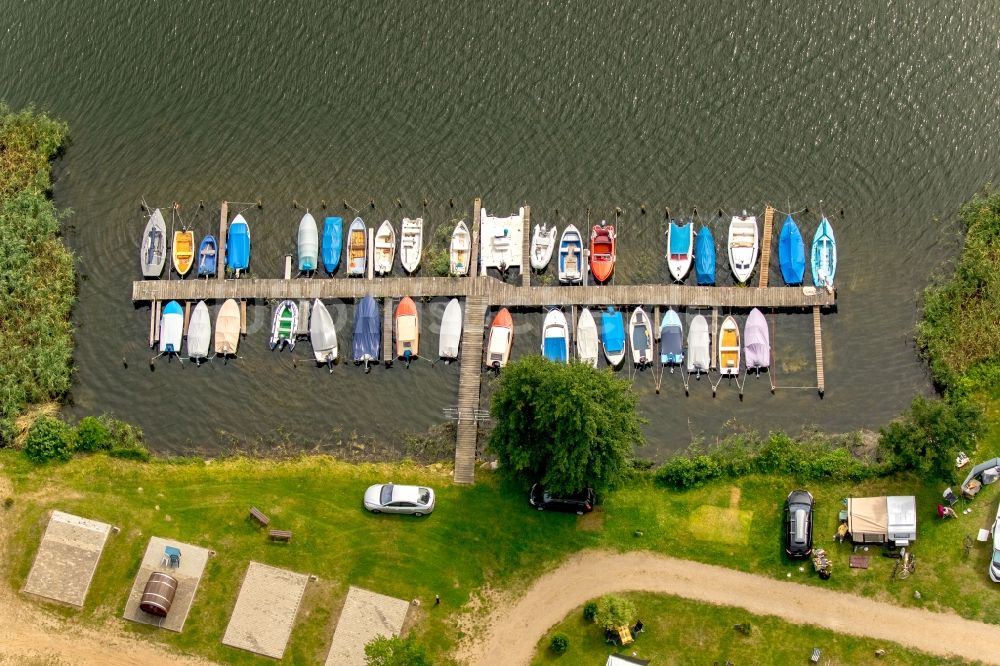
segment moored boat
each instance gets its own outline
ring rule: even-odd
[[[463,323],[461,306],[457,298],[452,298],[446,307],[442,316],[439,341],[439,357],[447,359],[458,359]]]
[[[214,350],[217,355],[224,356],[235,356],[237,353],[241,328],[241,312],[237,301],[233,299],[227,299],[223,304],[216,317],[214,344]]]
[[[784,281],[786,285],[799,285],[803,283],[805,264],[805,251],[804,242],[799,229],[789,213],[784,220],[779,236],[778,250],[780,270]]]
[[[419,356],[419,335],[420,329],[418,315],[415,303],[409,296],[405,296],[397,306],[395,314],[395,325],[396,335],[395,344],[397,357],[403,359],[408,363],[415,357]]]
[[[189,229],[175,231],[172,247],[172,259],[175,270],[182,277],[188,273],[194,263],[195,251],[195,241],[194,232]]]
[[[662,364],[670,366],[673,372],[673,366],[680,366],[684,361],[683,346],[683,327],[679,316],[675,310],[671,308],[662,316],[660,324],[660,359]]]
[[[747,370],[754,370],[759,374],[760,370],[769,368],[771,352],[769,338],[769,331],[766,319],[759,309],[753,308],[749,314],[744,329],[744,360]]]
[[[596,322],[589,308],[583,308],[580,313],[576,331],[576,342],[577,356],[581,363],[597,368],[599,350],[598,346],[598,332]]]
[[[169,301],[163,308],[161,315],[159,350],[161,354],[172,355],[180,355],[183,332],[184,318],[183,309],[177,301]]]
[[[675,281],[682,282],[690,270],[694,254],[694,224],[690,221],[680,225],[671,220],[668,227],[667,235],[668,252],[666,256],[670,273]]]
[[[384,220],[378,229],[374,237],[373,269],[376,274],[384,275],[391,272],[394,261],[396,248],[396,234],[393,226],[388,220]]]
[[[832,227],[827,218],[823,215],[813,239],[811,257],[811,266],[814,286],[832,289],[837,267],[837,249]]]
[[[467,226],[464,221],[459,221],[456,226],[452,234],[449,250],[449,271],[451,275],[460,276],[464,276],[468,274],[470,269],[471,237]]]
[[[530,265],[535,270],[543,270],[550,261],[555,247],[557,230],[555,225],[549,226],[545,224],[535,225],[532,236],[530,252]]]
[[[507,308],[501,308],[493,320],[489,333],[484,363],[486,367],[498,370],[506,366],[509,359],[514,334],[512,318]]]
[[[758,230],[755,217],[746,215],[744,210],[742,216],[732,216],[730,225],[727,244],[729,260],[732,271],[739,282],[744,283],[750,278],[757,260],[759,245]]]
[[[625,328],[622,313],[613,307],[608,307],[601,315],[601,323],[600,338],[604,353],[609,365],[613,367],[619,366],[624,359],[626,352]]]
[[[144,230],[140,247],[140,263],[142,271],[144,277],[158,277],[162,272],[166,257],[166,229],[164,220],[160,209],[155,209],[151,215]]]
[[[188,357],[198,362],[209,356],[212,334],[210,313],[205,301],[199,301],[193,310],[188,324],[187,339],[187,349]]]
[[[646,312],[639,306],[633,311],[629,321],[629,339],[633,362],[637,367],[641,368],[651,364],[653,360],[653,334],[651,322]]]
[[[291,300],[282,300],[276,307],[273,319],[271,337],[268,345],[272,351],[277,347],[279,351],[286,346],[290,351],[294,349],[297,335],[299,313],[297,304]]]
[[[561,283],[574,284],[582,281],[582,271],[584,271],[582,238],[576,227],[570,223],[563,232],[559,243],[558,264],[558,278]]]
[[[740,368],[740,332],[735,319],[731,315],[726,317],[720,328],[719,335],[718,360],[720,375],[725,376],[738,376]]]
[[[545,358],[551,361],[559,363],[567,363],[569,359],[569,332],[565,315],[558,309],[550,309],[543,320],[541,349]]]
[[[422,254],[423,232],[423,218],[412,219],[404,217],[401,224],[400,241],[400,257],[403,268],[409,273],[415,272],[420,262]]]
[[[206,277],[215,275],[217,271],[218,253],[218,245],[214,236],[210,235],[206,235],[199,244],[197,277],[205,276]]]
[[[689,325],[687,344],[687,371],[700,377],[701,373],[708,373],[711,367],[711,336],[707,320],[704,316],[699,314],[692,319]]]
[[[609,225],[603,222],[592,227],[590,242],[590,267],[591,273],[597,282],[605,282],[610,278],[614,270],[616,259],[616,230],[613,225]]]
[[[329,274],[333,274],[339,265],[342,250],[343,234],[343,222],[341,217],[337,216],[328,216],[324,220],[321,248],[321,257],[325,271]]]
[[[714,238],[708,226],[702,226],[697,235],[695,250],[695,263],[696,281],[699,286],[711,286],[716,284],[716,252]]]
[[[313,301],[311,312],[309,329],[310,341],[316,363],[321,364],[326,364],[332,372],[332,366],[338,355],[338,342],[336,328],[328,309],[322,301],[318,298]]]
[[[226,267],[234,272],[238,276],[241,271],[247,270],[249,263],[251,248],[251,237],[248,223],[242,215],[238,214],[229,226],[226,251]]]
[[[370,370],[370,364],[378,362],[380,357],[381,333],[381,326],[379,308],[373,297],[369,295],[364,297],[356,306],[352,347],[353,358],[355,365],[365,364],[366,371]]]
[[[367,230],[363,221],[360,217],[356,217],[352,222],[349,228],[348,237],[348,276],[364,276],[367,266]]]
[[[298,271],[306,273],[310,273],[316,270],[318,263],[319,244],[318,231],[316,221],[312,214],[306,212],[301,219],[298,229],[297,238],[298,260]]]

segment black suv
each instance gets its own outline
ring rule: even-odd
[[[806,558],[812,553],[813,543],[813,496],[807,490],[794,490],[788,496],[785,507],[784,531],[785,535],[785,551],[791,558]]]
[[[574,512],[580,515],[592,511],[595,504],[596,498],[593,490],[589,488],[581,492],[558,497],[551,496],[540,484],[536,483],[531,488],[529,500],[530,504],[539,511],[548,510]]]

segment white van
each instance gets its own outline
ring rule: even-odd
[[[993,582],[1000,583],[1000,505],[998,505],[997,515],[991,531],[993,536],[993,542],[994,548],[989,569],[989,577]]]

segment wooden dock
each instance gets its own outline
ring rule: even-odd
[[[765,209],[763,228],[762,244],[762,248],[760,260],[760,266],[759,287],[763,289],[768,287],[770,266],[771,244],[772,243],[773,231],[774,208],[768,205]]]
[[[530,223],[530,206],[524,205],[524,230],[522,234],[522,259],[520,268],[521,276],[521,287],[530,287],[531,270],[530,257],[531,228]]]
[[[394,320],[393,297],[386,297],[383,306],[383,326],[382,330],[383,348],[383,361],[386,367],[391,367],[395,359],[395,351],[393,343],[393,326]]]
[[[219,236],[217,239],[218,251],[216,265],[216,274],[217,280],[221,282],[225,280],[226,276],[226,271],[228,224],[228,202],[222,201],[220,209],[220,223]]]
[[[458,483],[473,483],[474,479],[477,450],[478,426],[478,413],[480,406],[480,393],[483,368],[484,323],[485,315],[489,305],[488,300],[481,295],[466,299],[461,344],[461,360],[458,402],[458,416],[455,459],[454,480]]]
[[[825,382],[824,363],[822,341],[821,318],[821,308],[818,306],[813,306],[813,316],[814,338],[816,363],[817,381],[817,385],[818,391],[821,397],[825,394]]]

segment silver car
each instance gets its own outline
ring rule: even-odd
[[[435,503],[435,495],[433,489],[423,487],[388,483],[370,486],[366,491],[364,497],[364,507],[374,513],[392,513],[409,514],[420,516],[431,513],[434,509]]]

